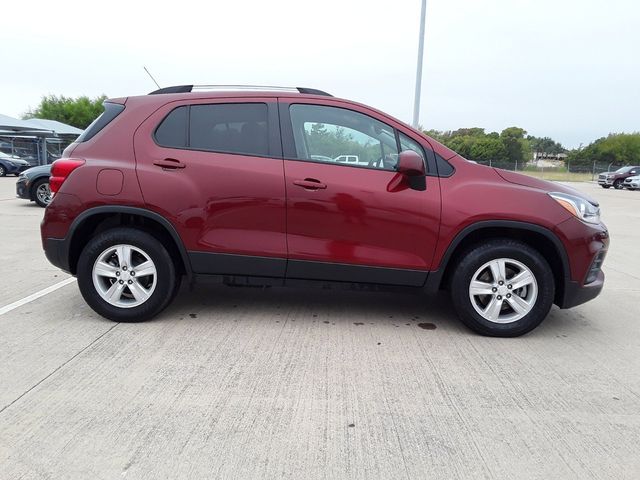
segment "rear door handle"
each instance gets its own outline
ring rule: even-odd
[[[294,180],[293,183],[294,185],[299,186],[308,190],[315,190],[326,189],[327,185],[323,183],[316,179],[310,178],[306,178],[303,180]]]
[[[166,159],[154,161],[153,164],[164,169],[170,170],[181,169],[185,168],[186,165],[180,161],[176,159],[170,158],[164,158]]]

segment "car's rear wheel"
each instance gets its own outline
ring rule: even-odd
[[[6,176],[6,170],[4,166],[0,165],[0,177],[2,177]]]
[[[41,207],[47,207],[51,203],[52,197],[49,182],[47,178],[44,178],[39,180],[34,184],[33,189],[33,197],[36,203]]]
[[[617,179],[619,180],[614,181],[613,185],[615,189],[622,189],[623,187],[623,181],[621,179]]]
[[[106,231],[92,238],[83,250],[79,259],[77,272],[79,288],[84,298],[94,311],[111,320],[122,322],[134,322],[147,320],[158,314],[168,305],[175,295],[178,281],[175,266],[163,244],[147,232],[130,228],[116,228]]]
[[[527,333],[539,325],[547,315],[553,302],[555,287],[553,272],[544,258],[539,252],[524,243],[508,239],[495,239],[475,246],[465,251],[455,267],[452,275],[451,290],[454,306],[461,320],[470,328],[484,335],[503,337],[513,337]]]

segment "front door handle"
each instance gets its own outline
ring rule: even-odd
[[[176,159],[170,158],[164,158],[166,159],[154,161],[153,164],[164,169],[172,170],[185,168],[186,165],[180,161]]]
[[[299,186],[308,190],[315,190],[326,189],[327,185],[323,183],[316,179],[310,178],[306,178],[303,180],[294,180],[293,183],[294,185]]]

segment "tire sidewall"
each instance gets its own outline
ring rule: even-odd
[[[104,232],[94,237],[87,243],[80,256],[77,270],[78,284],[82,295],[91,308],[103,317],[120,322],[136,322],[148,320],[165,308],[172,298],[175,290],[176,280],[176,273],[174,264],[168,253],[161,243],[148,233],[141,230],[130,228],[115,228]],[[157,279],[156,287],[148,300],[139,306],[128,308],[120,308],[106,302],[95,289],[92,272],[96,260],[107,248],[119,244],[127,244],[138,248],[145,252],[155,264]]]
[[[553,274],[547,262],[541,254],[524,243],[506,240],[496,240],[467,251],[463,256],[454,273],[451,289],[455,309],[463,322],[472,329],[484,335],[497,336],[518,336],[530,331],[540,324],[547,315],[552,305],[555,293],[555,284]],[[536,303],[531,311],[521,319],[514,322],[502,324],[489,321],[482,317],[474,308],[469,297],[469,285],[472,278],[478,268],[490,261],[499,258],[507,258],[519,261],[528,267],[535,277],[538,288]]]

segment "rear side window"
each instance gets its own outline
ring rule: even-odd
[[[112,121],[124,110],[125,106],[120,104],[104,102],[104,112],[90,124],[76,140],[76,142],[85,142],[92,138]]]
[[[190,111],[189,145],[192,149],[263,156],[269,156],[268,140],[267,105],[263,103],[238,104],[192,105]]]
[[[214,104],[183,106],[176,108],[168,114],[156,129],[155,138],[158,144],[165,147],[260,156],[269,156],[268,127],[268,106],[263,103],[240,103],[236,104]]]

